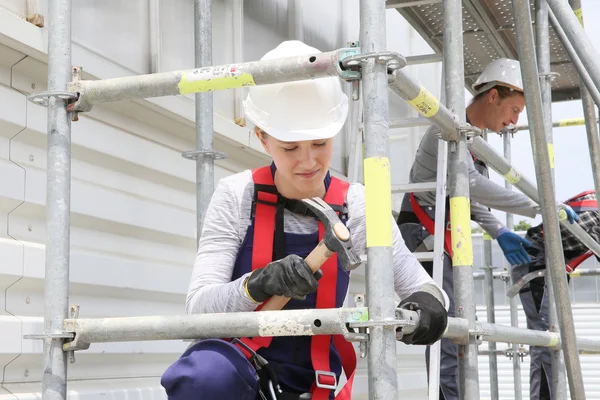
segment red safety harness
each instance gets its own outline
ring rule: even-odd
[[[315,372],[315,382],[311,391],[313,400],[328,400],[330,391],[337,386],[336,376],[330,371],[330,345],[332,338],[335,346],[339,353],[347,381],[340,393],[336,396],[336,400],[347,400],[351,398],[352,385],[357,362],[355,348],[341,335],[316,335],[311,338],[311,355],[312,365]],[[255,215],[252,260],[252,271],[262,268],[272,261],[276,213],[277,194],[258,190]],[[334,253],[321,268],[323,275],[319,282],[316,298],[316,308],[336,308],[336,288],[338,268],[338,258]],[[324,200],[327,204],[343,206],[349,185],[348,183],[332,177],[330,185]],[[267,166],[253,170],[253,178],[255,185],[274,186],[271,169]],[[242,342],[256,352],[261,348],[271,345],[272,337],[241,338]],[[324,237],[324,231],[323,224],[319,222],[319,241]],[[238,346],[249,359],[252,355],[242,347]],[[255,311],[259,311],[265,303],[263,303]]]
[[[409,193],[410,201],[412,209],[415,215],[420,222],[431,235],[435,235],[435,224],[433,219],[431,219],[418,203],[413,193]],[[452,257],[453,252],[452,251],[451,228],[450,221],[446,225],[444,241],[444,247],[449,256]]]
[[[569,199],[564,203],[571,207],[577,212],[586,211],[597,210],[598,208],[597,200],[593,199],[581,200],[576,200],[582,197],[592,194],[596,194],[594,190],[590,190],[581,193]],[[591,251],[587,251],[587,252],[573,259],[567,263],[566,268],[566,272],[569,273],[573,272],[579,265],[590,257],[595,254]]]

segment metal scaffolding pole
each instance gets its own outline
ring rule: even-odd
[[[547,267],[551,269],[551,275],[558,312],[561,337],[571,392],[572,397],[579,399],[585,399],[585,394],[578,352],[575,341],[575,331],[566,278],[564,274],[564,258],[558,218],[550,165],[550,156],[546,141],[543,110],[536,61],[534,57],[535,51],[529,1],[525,0],[513,0],[513,14],[515,18],[519,55],[527,104],[528,119],[531,127],[531,139],[534,156],[536,174],[541,201],[540,205],[544,223],[545,244],[548,262]]]
[[[64,339],[63,332],[63,322],[68,316],[70,248],[71,150],[71,116],[67,110],[67,100],[56,96],[49,98],[48,108],[47,163],[46,231],[44,297],[45,310],[44,327],[44,364],[42,380],[42,396],[44,400],[65,400],[67,391],[67,354],[62,349]],[[48,92],[65,91],[71,78],[71,0],[50,0],[48,11]]]
[[[586,34],[577,17],[566,0],[547,0],[548,3],[554,15],[562,27],[570,42],[575,50],[593,82],[596,89],[600,91],[600,56],[594,47]]]
[[[340,63],[344,58],[355,55],[361,50],[354,48],[347,48],[334,51],[303,56],[206,67],[195,69],[125,77],[93,81],[85,80],[71,82],[66,86],[70,92],[78,94],[78,100],[68,106],[69,111],[90,111],[94,104],[126,100],[198,93],[277,83],[288,82],[332,76],[341,77],[345,79],[359,79],[360,73],[342,69]]]
[[[492,251],[492,238],[488,235],[484,233],[484,249],[483,253],[484,259],[484,290],[486,303],[487,321],[488,323],[495,324],[495,311],[494,288],[493,282]],[[488,347],[490,352],[489,357],[490,388],[492,400],[499,400],[498,375],[498,370],[496,350],[496,344],[493,342],[489,342]]]
[[[591,276],[600,276],[600,268],[578,268],[569,274],[570,278],[575,278]],[[492,272],[492,279],[506,279],[507,275],[505,272]],[[473,274],[474,280],[485,280],[485,272],[481,273],[482,272],[477,272]]]
[[[554,185],[554,163],[552,115],[552,94],[551,83],[552,79],[551,70],[550,44],[549,27],[549,8],[546,0],[536,0],[535,6],[536,12],[536,43],[538,70],[539,70],[541,94],[545,127],[545,134],[550,157],[550,164],[552,180]],[[559,348],[551,352],[551,359],[552,369],[551,374],[552,378],[550,383],[551,387],[551,392],[556,400],[567,400],[565,368],[564,367],[563,355]],[[546,284],[549,318],[549,329],[553,332],[559,332],[558,319],[554,294],[552,279],[547,279]],[[552,261],[546,256],[546,266]],[[517,297],[513,296],[510,301],[517,301]]]
[[[552,127],[555,128],[569,127],[576,126],[585,125],[585,118],[581,117],[582,118],[573,118],[560,120],[552,122]],[[506,129],[509,131],[514,131],[514,132],[518,131],[529,130],[529,125],[525,124],[521,125],[517,125],[512,129]]]
[[[364,165],[367,249],[367,260],[366,278],[369,319],[374,322],[382,322],[394,318],[395,312],[394,282],[392,260],[391,182],[390,167],[388,156],[388,122],[387,65],[372,58],[362,64],[362,76],[365,147]],[[368,344],[368,367],[370,399],[398,399],[396,340],[396,333],[393,326],[383,324],[371,327]],[[360,36],[361,52],[365,53],[386,51],[386,5],[384,0],[360,0]]]
[[[598,106],[600,104],[600,92],[585,67],[562,27],[550,9],[549,14],[550,21],[557,36],[561,42],[579,75],[581,80]]]
[[[201,236],[203,223],[206,211],[214,190],[214,162],[213,137],[213,92],[195,93],[196,151],[184,155],[196,161],[196,188],[197,194],[196,198],[197,232],[197,246]],[[195,55],[195,68],[212,66],[212,0],[194,0]]]
[[[273,311],[197,314],[172,316],[155,316],[65,319],[64,324],[64,334],[74,339],[63,346],[64,351],[75,351],[88,349],[92,343],[108,343],[140,341],[249,337],[269,336],[276,337],[327,335],[341,334],[349,341],[366,341],[369,334],[350,332],[348,328],[364,328],[373,326],[373,320],[368,318],[371,310],[365,307],[352,307],[351,308],[313,309]],[[484,341],[509,343],[514,342],[537,346],[552,347],[560,346],[560,338],[557,333],[504,326],[485,322],[476,322],[473,329],[469,328],[467,319],[450,317],[448,321],[448,328],[443,337],[464,343],[468,337],[480,337]],[[415,311],[396,309],[396,316],[391,320],[385,322],[402,328],[405,333],[413,333],[419,323],[419,314]],[[589,352],[600,352],[600,340],[577,338],[576,345],[579,350]]]
[[[521,367],[520,357],[518,357],[519,351],[519,343],[512,343],[513,365],[514,392],[516,400],[522,399],[522,390]],[[512,327],[518,327],[518,301],[516,297],[510,298],[510,318]],[[511,160],[511,134],[506,132],[503,136],[504,157],[510,162]],[[506,225],[509,230],[514,231],[514,216],[510,213],[506,213]],[[505,180],[505,188],[512,191],[512,184],[507,180]]]
[[[587,135],[594,182],[594,186],[596,193],[600,193],[600,141],[598,129],[598,121],[596,117],[596,108],[589,90],[587,90],[583,77],[580,81],[580,90],[581,96]],[[571,6],[576,15],[578,16],[582,26],[584,26],[581,0],[569,0]]]
[[[467,135],[462,133],[457,141],[449,142],[448,185],[450,200],[450,215],[453,257],[452,258],[453,269],[456,316],[467,320],[469,328],[475,328],[476,315],[473,294],[474,290],[473,273],[473,254],[470,221],[469,185],[467,159],[469,155],[467,148]],[[461,123],[466,123],[466,114],[464,94],[464,67],[462,13],[462,0],[443,0],[444,30],[444,65],[446,100],[447,106]],[[480,395],[479,386],[477,344],[474,337],[469,337],[468,341],[458,344],[459,394],[461,399],[477,400]]]
[[[449,318],[448,323],[448,328],[444,337],[460,342],[465,341],[467,336],[477,336],[486,341],[509,343],[515,342],[535,346],[540,346],[553,348],[561,345],[560,335],[554,332],[531,330],[522,328],[518,328],[481,322],[476,322],[474,330],[470,331],[466,320],[459,318]],[[571,344],[583,352],[596,352],[600,351],[600,341],[589,339],[580,338]]]

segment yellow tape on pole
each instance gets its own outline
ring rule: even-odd
[[[549,342],[549,347],[554,347],[558,345],[559,341],[559,339],[558,334],[554,334],[551,338]]]
[[[483,233],[483,238],[484,240],[488,240],[491,241],[492,239],[492,237],[486,232]]]
[[[391,179],[389,158],[384,157],[373,157],[364,159],[365,200],[366,216],[366,225],[367,247],[388,247],[392,246],[392,225],[391,190]]]
[[[574,12],[577,17],[579,20],[581,25],[584,26],[583,17],[583,13],[582,8],[578,8],[580,9],[575,9]]]
[[[229,89],[250,86],[255,86],[253,76],[248,73],[237,70],[235,66],[229,66],[218,69],[211,67],[197,69],[190,72],[182,72],[182,78],[178,85],[179,93],[183,95],[187,94]]]
[[[439,100],[428,91],[425,87],[421,86],[420,91],[417,97],[413,99],[408,101],[420,114],[428,118],[433,117],[439,110]]]
[[[512,184],[514,184],[518,183],[521,179],[520,173],[514,169],[512,167],[509,172],[504,175],[504,178],[509,182]]]
[[[552,143],[548,143],[548,150],[549,154],[550,168],[553,169],[554,169],[554,147]]]
[[[559,122],[559,127],[577,126],[586,124],[585,123],[585,119],[583,118],[575,118],[571,119],[567,119],[561,120]]]
[[[470,220],[470,200],[465,197],[454,197],[450,199],[450,215],[453,258],[452,256],[453,265],[458,266],[473,265],[473,253]]]
[[[581,276],[581,272],[576,270],[574,271],[569,274],[571,278],[572,277],[579,277]]]

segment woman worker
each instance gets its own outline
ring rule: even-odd
[[[311,80],[251,87],[244,105],[246,117],[255,125],[254,132],[273,161],[271,165],[239,173],[220,180],[207,210],[186,303],[187,313],[252,312],[273,295],[291,298],[284,309],[333,308],[342,306],[348,289],[349,275],[336,261],[335,254],[314,276],[304,259],[319,243],[319,221],[302,205],[301,198],[321,197],[337,211],[350,233],[354,252],[358,257],[366,251],[366,227],[364,187],[357,183],[347,183],[332,177],[329,172],[335,135],[343,128],[348,112],[348,101],[336,76]],[[162,382],[171,400],[219,399],[254,400],[270,396],[251,361],[254,351],[268,362],[283,393],[276,393],[278,399],[302,399],[310,392],[312,399],[333,399],[343,364],[348,381],[356,364],[354,349],[348,342],[327,336],[304,336],[243,339],[250,347],[220,339],[202,340],[190,347],[163,375]],[[448,298],[432,280],[405,245],[391,214],[393,233],[393,261],[395,290],[401,301],[400,306],[420,311],[420,326],[413,334],[403,336],[402,341],[411,344],[432,344],[441,337],[446,327]],[[298,41],[286,41],[265,55],[262,60],[315,54],[321,52]],[[349,398],[351,389],[347,385],[337,398]]]

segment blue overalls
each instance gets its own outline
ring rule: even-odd
[[[240,349],[228,341],[219,339],[210,339],[201,341],[190,347],[163,375],[162,382],[171,400],[229,399],[250,400],[257,398],[258,385],[255,370]],[[269,346],[261,348],[256,352],[264,357],[277,372],[281,388],[284,392],[299,393],[309,393],[315,382],[315,372],[311,358],[311,340],[319,336],[305,336],[301,337],[273,337]],[[292,253],[305,258],[319,243],[319,233],[310,234],[284,233],[284,243],[276,237],[271,260],[278,260]],[[254,200],[251,222],[237,257],[231,279],[235,280],[252,270],[253,249],[262,246],[261,240],[265,240],[262,229],[256,238],[257,224],[254,209],[258,206]],[[263,189],[274,190],[273,179],[276,168],[272,165],[254,171],[255,194]],[[349,283],[349,275],[338,262],[335,298],[335,307],[342,307]],[[339,353],[330,337],[325,337],[329,342],[329,361],[330,371],[336,374],[338,382],[342,369],[342,362]],[[317,293],[309,294],[303,301],[291,299],[283,309],[317,309]],[[277,203],[266,206],[278,208],[274,232],[283,232],[283,205],[288,206],[291,201],[287,201],[277,194]],[[324,182],[328,192],[332,179],[328,173]],[[334,399],[334,390],[328,390],[330,399]],[[260,205],[264,211],[265,202],[261,200]],[[341,219],[345,223],[345,218],[341,215]],[[324,277],[328,270],[323,270]]]

